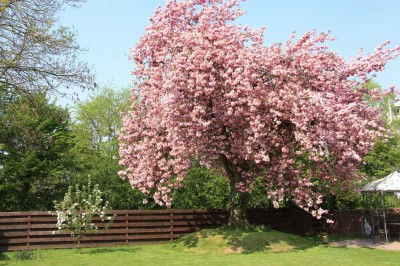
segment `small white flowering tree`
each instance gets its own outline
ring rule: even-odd
[[[59,231],[68,231],[71,235],[77,244],[78,251],[80,251],[81,240],[89,233],[93,233],[99,231],[97,226],[92,219],[97,216],[101,218],[102,222],[107,221],[105,229],[108,229],[108,225],[113,222],[115,215],[108,215],[104,212],[110,209],[108,201],[103,202],[102,193],[99,188],[98,184],[92,185],[90,179],[87,184],[81,187],[77,185],[74,187],[70,186],[62,201],[60,202],[55,201],[55,212],[51,213],[57,216],[57,227]]]

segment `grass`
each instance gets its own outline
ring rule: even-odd
[[[396,251],[377,250],[365,248],[354,248],[332,247],[323,245],[319,237],[301,237],[272,230],[270,231],[258,230],[242,231],[225,228],[210,230],[205,230],[185,236],[171,243],[103,248],[92,248],[82,249],[81,255],[74,249],[42,250],[41,258],[28,260],[14,260],[15,252],[0,253],[0,265],[123,265],[256,265],[369,265],[400,265],[400,252]],[[6,256],[12,259],[5,260]]]

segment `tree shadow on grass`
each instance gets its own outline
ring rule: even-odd
[[[254,229],[240,230],[224,227],[221,228],[206,230],[184,236],[174,241],[172,247],[183,246],[184,249],[196,251],[212,250],[214,245],[216,252],[221,251],[225,253],[239,253],[246,254],[258,252],[265,252],[276,253],[308,249],[316,246],[321,245],[321,240],[317,237],[305,237],[281,232],[273,230],[258,230]]]
[[[118,252],[130,252],[128,253],[135,252],[141,250],[141,248],[139,247],[135,247],[129,246],[131,247],[116,247],[118,248],[112,247],[98,248],[90,250],[85,251],[83,250],[80,252],[83,254],[100,254]]]
[[[204,239],[209,237],[210,236],[214,236],[220,233],[218,229],[213,229],[213,231],[207,230],[202,230],[198,232],[186,235],[182,237],[175,240],[172,244],[173,247],[177,246],[182,243],[186,248],[195,248],[198,246],[199,240],[203,238]]]

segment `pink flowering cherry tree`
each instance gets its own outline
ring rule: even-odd
[[[145,33],[132,50],[130,57],[136,65],[132,72],[135,78],[131,111],[124,117],[124,124],[120,134],[120,164],[126,168],[119,172],[121,178],[128,179],[133,188],[138,189],[161,205],[172,206],[171,192],[181,186],[195,158],[200,160],[203,165],[220,170],[229,180],[231,197],[229,223],[236,226],[247,222],[245,215],[247,196],[257,178],[262,179],[266,195],[277,208],[286,199],[318,217],[327,212],[320,207],[325,195],[339,185],[343,190],[351,183],[362,178],[358,172],[363,156],[373,148],[375,138],[385,133],[379,117],[379,111],[369,106],[365,99],[367,94],[374,98],[382,97],[380,90],[367,90],[361,86],[371,75],[382,70],[387,62],[399,55],[400,47],[388,48],[388,42],[377,47],[373,53],[363,56],[361,50],[356,57],[346,61],[336,53],[329,50],[325,43],[334,39],[327,33],[308,32],[297,38],[292,34],[284,44],[263,45],[264,29],[255,29],[245,26],[234,24],[234,20],[245,13],[239,7],[241,0],[167,0],[165,7],[159,7],[151,18]]]

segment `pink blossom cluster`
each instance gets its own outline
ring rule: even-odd
[[[325,43],[334,39],[327,33],[308,32],[297,38],[293,33],[284,44],[263,45],[264,29],[255,30],[247,26],[233,24],[234,20],[245,13],[239,8],[240,0],[190,0],[182,1],[168,0],[164,8],[158,7],[144,35],[132,50],[130,57],[135,63],[132,111],[125,117],[120,140],[120,163],[127,168],[119,173],[122,178],[127,178],[133,187],[154,198],[157,204],[171,206],[170,191],[181,186],[193,159],[200,159],[203,165],[223,170],[221,158],[225,158],[229,164],[239,175],[241,179],[233,181],[239,190],[248,192],[256,178],[263,177],[266,182],[266,194],[278,208],[285,198],[290,198],[295,204],[319,217],[326,212],[319,207],[325,194],[332,192],[332,187],[341,186],[344,190],[353,181],[362,178],[357,171],[363,157],[373,146],[375,138],[385,133],[377,110],[369,106],[365,99],[366,93],[377,99],[381,92],[364,89],[362,85],[371,75],[382,70],[387,61],[400,55],[400,47],[388,48],[388,43],[381,44],[373,53],[364,56],[360,53],[348,62],[336,53],[329,50]]]

